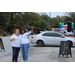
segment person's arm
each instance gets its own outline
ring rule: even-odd
[[[10,39],[10,41],[16,40],[15,39],[13,36],[13,34]]]
[[[33,29],[30,30],[32,31],[27,32],[26,35],[30,35],[32,33]]]
[[[16,38],[12,38],[12,39],[9,40],[11,41],[16,40],[14,39]]]

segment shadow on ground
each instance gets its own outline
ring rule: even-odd
[[[41,47],[61,47],[59,46],[55,46],[49,45],[45,45]],[[36,45],[31,45],[31,47],[39,47]],[[73,45],[71,48],[75,48]]]

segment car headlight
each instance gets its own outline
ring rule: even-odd
[[[73,40],[75,40],[74,38]]]

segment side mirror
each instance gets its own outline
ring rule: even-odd
[[[66,33],[65,30],[64,33]]]
[[[65,38],[65,36],[60,37],[63,38]]]

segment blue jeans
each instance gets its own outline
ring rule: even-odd
[[[16,61],[14,62],[19,62],[17,61],[20,49],[21,48],[13,47],[12,48],[13,53],[12,62]]]
[[[25,44],[21,44],[21,47],[23,60],[28,61],[28,52],[30,45],[29,43]]]

